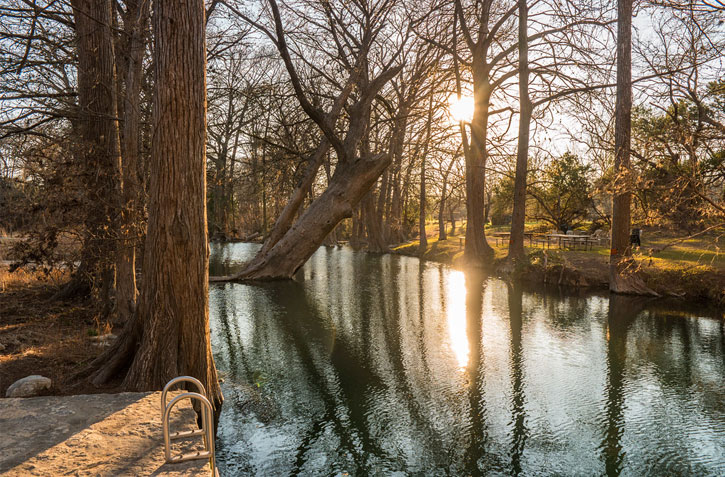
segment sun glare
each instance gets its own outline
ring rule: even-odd
[[[446,281],[447,307],[447,317],[450,348],[457,361],[460,368],[465,368],[469,360],[469,345],[467,333],[466,310],[465,306],[466,296],[465,277],[463,273],[458,271],[453,271],[448,274]]]
[[[469,122],[472,120],[474,111],[474,98],[469,96],[463,96],[459,99],[455,93],[449,97],[449,110],[451,118],[456,122]]]

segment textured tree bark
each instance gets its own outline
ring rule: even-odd
[[[464,255],[467,264],[475,267],[479,267],[489,264],[493,257],[493,250],[487,242],[485,235],[485,190],[487,161],[488,157],[487,144],[488,120],[491,90],[488,78],[488,71],[480,55],[474,54],[473,65],[474,100],[474,112],[471,124],[471,145],[466,154],[466,192],[467,220]]]
[[[629,244],[631,195],[630,158],[632,92],[631,67],[631,54],[632,0],[618,0],[617,61],[617,79],[615,125],[615,178],[613,200],[609,280],[610,291],[617,293],[648,294],[657,294],[646,286],[637,273],[637,266],[631,258],[631,249]]]
[[[154,139],[151,152],[148,225],[143,266],[144,276],[137,312],[112,347],[95,362],[102,364],[94,376],[94,382],[103,382],[128,367],[123,386],[135,390],[159,390],[171,379],[179,375],[190,375],[199,379],[204,385],[217,417],[223,400],[211,351],[208,315],[208,262],[205,143],[206,139],[206,86],[205,13],[203,0],[157,0],[153,17],[155,49]]]
[[[116,78],[114,48],[111,26],[112,13],[110,0],[72,0],[72,5],[78,45],[78,91],[79,113],[78,123],[83,141],[79,155],[85,162],[84,180],[86,189],[86,200],[87,214],[85,220],[86,229],[82,251],[82,263],[71,282],[59,293],[60,297],[89,293],[94,287],[101,291],[101,299],[104,305],[103,315],[110,314],[110,294],[113,287],[113,260],[116,251],[114,219],[120,208],[120,145],[117,112]]]
[[[517,150],[517,157],[514,186],[512,220],[508,255],[508,259],[518,259],[524,256],[524,241],[526,202],[527,174],[530,125],[532,113],[532,106],[529,95],[528,40],[527,28],[528,18],[528,6],[526,0],[519,0],[519,28],[518,32],[519,68],[519,87],[520,115]]]
[[[140,98],[143,70],[143,61],[145,50],[145,36],[149,15],[149,2],[132,0],[126,3],[127,9],[124,18],[124,33],[127,37],[125,44],[127,62],[124,67],[123,118],[121,141],[122,175],[122,192],[121,239],[116,264],[116,303],[118,320],[123,323],[130,320],[136,308],[137,296],[136,275],[135,266],[137,237],[140,233],[140,221],[142,206],[141,184],[138,175],[140,159],[139,150],[139,133],[141,129]]]

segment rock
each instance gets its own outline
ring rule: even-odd
[[[32,375],[21,379],[12,384],[6,391],[6,397],[13,398],[17,398],[37,396],[43,391],[50,389],[52,382],[49,378],[37,375]]]

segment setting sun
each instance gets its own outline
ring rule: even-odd
[[[452,119],[457,122],[469,122],[472,120],[474,111],[474,98],[469,96],[463,96],[459,98],[456,94],[452,94],[449,98],[449,111]]]

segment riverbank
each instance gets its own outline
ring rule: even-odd
[[[669,248],[661,253],[653,252],[651,248],[643,248],[634,254],[640,268],[639,272],[647,285],[663,297],[673,297],[690,302],[696,302],[725,309],[725,256],[702,247],[702,243],[693,240],[683,246]],[[504,261],[508,251],[508,242],[492,240],[489,236],[489,244],[494,250],[494,273],[499,276],[512,277],[523,282],[534,284],[556,285],[565,287],[607,290],[609,285],[608,268],[609,249],[605,246],[596,246],[591,250],[571,250],[552,248],[526,247],[526,259],[512,270],[504,270]],[[418,239],[391,248],[391,253],[417,257],[463,269],[466,264],[463,257],[464,243],[463,236],[453,236],[441,242],[435,237],[428,237],[428,248],[421,252]],[[666,243],[669,237],[657,236],[651,238],[651,247]]]

